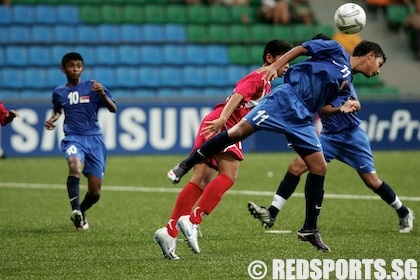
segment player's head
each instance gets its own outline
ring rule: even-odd
[[[288,42],[281,40],[273,40],[269,42],[268,42],[265,47],[264,49],[263,58],[264,65],[270,65],[280,58],[283,55],[287,52],[293,48],[292,44]],[[285,64],[281,68],[277,69],[278,77],[282,77],[285,73],[289,67],[289,63]]]
[[[69,52],[71,53],[68,53],[63,56],[61,64],[62,64],[61,68],[62,72],[66,74],[67,80],[68,80],[70,84],[77,84],[84,69],[83,59],[81,55],[79,53],[73,52]]]
[[[386,62],[386,56],[380,46],[376,43],[369,41],[364,40],[358,44],[353,51],[352,58],[359,58],[359,63],[356,63],[356,67],[352,68],[355,73],[359,72],[366,76],[366,77],[370,77],[379,74],[381,66]]]
[[[319,39],[326,40],[331,40],[331,38],[326,35],[322,33],[319,33],[315,35],[312,39],[313,40]]]

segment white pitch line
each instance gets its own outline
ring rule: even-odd
[[[181,189],[179,188],[167,187],[169,188],[155,187],[127,186],[110,186],[106,185],[102,187],[104,191],[138,192],[159,193],[179,193]],[[0,182],[0,188],[10,188],[33,189],[51,189],[62,190],[66,188],[65,184],[49,184],[27,183]],[[342,194],[324,194],[325,198],[337,199],[370,200],[380,200],[379,196],[358,195]],[[274,194],[274,189],[273,192],[265,191],[241,190],[229,190],[227,194],[235,195],[256,196],[265,196],[272,197]],[[420,197],[413,197],[399,196],[400,199],[404,201],[420,201]],[[293,196],[296,197],[304,197],[304,193],[294,193]]]

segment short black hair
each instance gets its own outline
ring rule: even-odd
[[[293,48],[292,44],[288,42],[281,40],[276,40],[278,39],[270,41],[266,44],[262,58],[264,63],[266,62],[266,58],[267,54],[271,54],[273,57],[284,54]]]
[[[382,57],[383,59],[384,64],[387,58],[386,57],[386,56],[381,48],[377,43],[369,41],[364,40],[358,44],[355,48],[352,55],[355,56],[363,56],[367,54],[372,51],[374,52],[376,57]]]
[[[328,36],[322,33],[319,33],[315,35],[312,39],[313,40],[319,39],[326,40],[330,40],[332,39]]]
[[[74,60],[78,60],[82,62],[83,64],[83,59],[81,55],[78,53],[74,52],[70,52],[70,53],[65,54],[62,59],[61,65],[63,66],[61,67],[65,67],[65,66],[69,61]]]

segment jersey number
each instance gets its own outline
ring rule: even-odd
[[[258,114],[252,119],[255,123],[256,121],[256,125],[259,125],[267,119],[269,118],[269,115],[265,113],[267,112],[264,110],[260,110],[256,113]]]
[[[69,155],[77,154],[77,147],[75,145],[71,145],[71,146],[67,148],[66,153]]]
[[[79,97],[79,93],[76,91],[72,92],[70,92],[67,97],[70,103],[70,105],[78,104],[80,99]]]

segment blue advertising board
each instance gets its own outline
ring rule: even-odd
[[[102,108],[99,114],[99,122],[103,131],[109,155],[184,154],[189,153],[193,146],[193,142],[201,120],[213,108],[214,102],[192,103],[118,103],[118,111],[115,115]],[[403,102],[386,101],[382,102],[364,102],[358,116],[363,120],[362,125],[368,135],[374,150],[399,150],[420,149],[420,101],[412,102]],[[16,118],[12,123],[2,128],[1,133],[1,146],[8,157],[35,156],[50,156],[61,155],[60,142],[64,136],[62,130],[63,116],[57,123],[56,129],[51,131],[44,129],[44,122],[51,116],[51,104],[34,104],[8,103],[7,107],[18,111],[20,118]],[[267,152],[289,151],[285,136],[267,132],[258,132],[244,142],[246,151]]]

